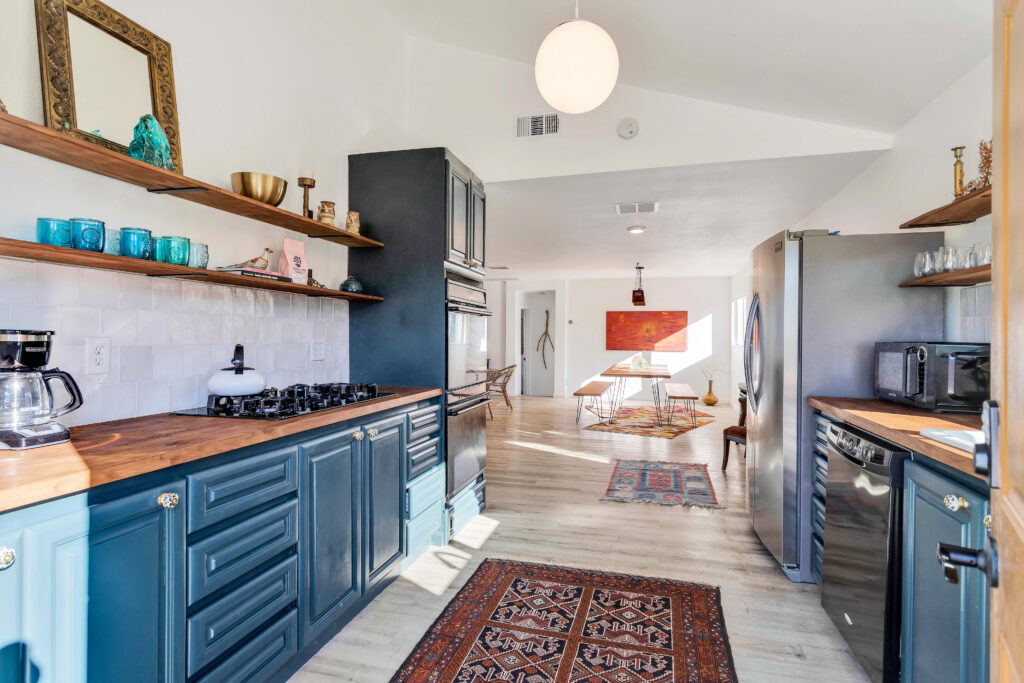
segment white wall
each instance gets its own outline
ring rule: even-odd
[[[525,356],[523,394],[535,396],[554,396],[554,372],[556,348],[552,348],[554,337],[556,298],[554,291],[526,293],[523,298],[523,314],[526,318]],[[542,350],[539,346],[547,322],[551,345],[545,341]]]
[[[180,1],[106,0],[108,4],[172,44],[184,173],[222,187],[229,187],[231,171],[260,170],[287,178],[290,187],[282,208],[299,212],[302,192],[293,184],[300,168],[315,167],[317,182],[312,201],[335,200],[342,218],[347,204],[347,154],[404,146],[404,35],[376,3],[301,0],[284,5],[270,0]],[[0,259],[0,327],[44,327],[58,331],[52,363],[71,370],[85,391],[86,407],[65,419],[74,424],[194,406],[205,400],[205,379],[212,368],[223,367],[234,342],[245,342],[253,365],[268,374],[273,384],[348,378],[347,305],[296,297],[266,297],[267,292],[163,280]],[[259,254],[265,246],[279,251],[284,236],[304,240],[309,263],[318,280],[336,288],[347,275],[347,249],[178,199],[148,194],[143,190],[0,145],[0,185],[3,189],[0,236],[34,241],[36,216],[103,218],[111,228],[129,225],[151,228],[157,235],[181,235],[209,244],[211,266],[231,264]],[[4,0],[0,5],[0,94],[12,114],[43,123],[34,0]],[[84,336],[110,336],[114,345],[109,375],[84,375]],[[309,364],[308,343],[317,334],[328,338],[328,362]]]
[[[506,365],[519,364],[520,336],[520,312],[526,304],[527,298],[531,292],[543,292],[550,291],[554,293],[555,302],[550,331],[556,350],[548,355],[548,362],[552,369],[553,381],[552,394],[557,397],[566,396],[567,340],[567,320],[568,290],[569,282],[564,280],[515,280],[506,282],[505,315],[505,341],[503,346]],[[521,389],[520,367],[513,376],[510,393],[519,394]],[[572,392],[576,387],[567,392]]]
[[[901,223],[952,200],[953,157],[950,147],[964,144],[965,175],[968,181],[977,176],[978,141],[992,137],[992,59],[988,57],[955,82],[894,134],[892,147],[841,191],[799,223],[799,229],[838,229],[846,233],[874,233],[895,231]],[[947,340],[956,341],[988,341],[989,299],[987,285],[982,285],[978,294],[966,295],[954,288],[947,292],[945,323]],[[984,217],[972,224],[945,228],[947,244],[969,248],[975,242],[991,242],[991,217]]]
[[[687,383],[702,395],[707,391],[707,381],[700,370],[704,367],[717,369],[714,380],[715,394],[727,401],[732,383],[729,345],[730,279],[725,277],[712,278],[654,278],[643,281],[647,310],[688,311],[688,351],[679,353],[644,352],[652,364],[667,364],[673,372],[673,380]],[[636,310],[631,303],[632,279],[608,279],[604,280],[573,280],[568,282],[568,338],[566,381],[569,394],[597,376],[614,363],[625,362],[638,352],[606,350],[606,311]],[[649,401],[649,382],[631,381],[627,393]]]
[[[732,379],[727,396],[737,410],[739,409],[739,383],[745,381],[744,372],[743,349],[742,340],[746,329],[741,327],[736,338],[730,332],[730,373]],[[745,304],[741,319],[745,325],[746,316],[752,299],[752,264],[748,258],[744,266],[730,278],[730,302],[743,298]],[[740,343],[731,343],[739,340]],[[739,321],[732,323],[738,325]]]
[[[487,320],[488,328],[488,351],[487,355],[490,368],[503,368],[510,364],[506,360],[505,348],[506,322],[505,304],[506,292],[506,282],[501,280],[492,280],[484,282],[484,288],[487,293],[487,306],[493,315]]]
[[[409,90],[408,117],[411,131],[423,146],[446,144],[486,182],[620,170],[883,149],[892,145],[890,135],[731,106],[620,84],[600,108],[581,116],[563,115],[559,137],[528,140],[515,140],[515,116],[552,112],[537,92],[532,65],[417,38],[410,38],[408,48]],[[626,115],[638,119],[641,132],[632,140],[620,140],[615,127]]]

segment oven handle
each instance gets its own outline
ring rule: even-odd
[[[454,410],[450,409],[446,412],[449,417],[456,417],[488,405],[491,403],[491,399],[485,399],[466,407]]]
[[[469,314],[485,317],[489,317],[493,315],[489,310],[472,307],[456,305],[454,304],[448,304],[448,311]]]

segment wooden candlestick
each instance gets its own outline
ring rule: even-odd
[[[307,218],[312,218],[312,212],[309,207],[309,189],[315,187],[316,183],[315,178],[299,177],[297,182],[299,186],[303,188],[303,204],[302,215]]]

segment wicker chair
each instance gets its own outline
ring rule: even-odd
[[[723,444],[724,448],[722,466],[722,470],[726,470],[728,462],[730,442],[734,442],[741,445],[746,446],[746,428],[747,400],[746,396],[739,397],[740,409],[739,425],[727,427],[723,432]]]
[[[499,370],[489,370],[485,390],[487,395],[498,395],[502,396],[510,411],[514,410],[508,392],[508,385],[511,380],[517,365],[512,365]],[[489,403],[488,409],[493,420],[493,411]]]

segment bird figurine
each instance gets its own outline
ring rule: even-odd
[[[229,266],[226,268],[237,269],[251,268],[261,270],[267,270],[269,263],[269,255],[273,253],[273,249],[265,248],[263,254],[259,256],[244,262]]]

